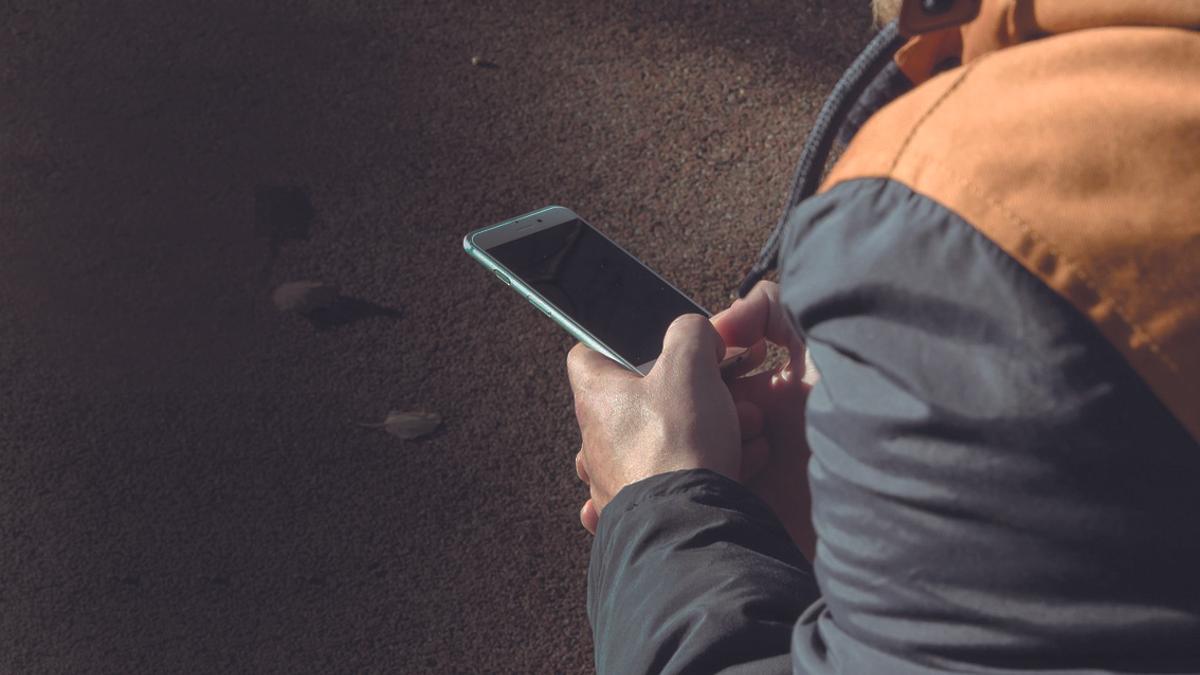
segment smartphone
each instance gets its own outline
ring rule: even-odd
[[[641,375],[649,373],[661,351],[666,329],[678,316],[693,313],[711,317],[710,313],[569,209],[559,206],[551,206],[470,232],[463,238],[465,251],[585,345]],[[744,349],[722,362],[721,367],[728,372],[744,355]]]

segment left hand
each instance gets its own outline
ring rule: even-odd
[[[684,469],[708,469],[737,480],[742,459],[738,411],[718,367],[726,349],[723,340],[706,317],[686,314],[673,321],[666,333],[662,352],[649,374],[641,378],[605,356],[578,343],[568,354],[568,373],[574,396],[576,414],[582,433],[582,447],[575,461],[579,477],[590,486],[590,497],[579,514],[584,527],[594,534],[602,510],[623,487],[657,474]]]
[[[816,546],[816,537],[811,514],[811,501],[807,471],[811,452],[806,439],[805,409],[811,386],[804,382],[806,348],[804,342],[794,330],[780,299],[780,288],[775,282],[762,281],[745,297],[714,317],[712,323],[729,347],[750,347],[750,356],[740,366],[744,369],[755,369],[764,362],[766,342],[788,349],[790,360],[782,367],[731,380],[729,387],[741,418],[746,410],[756,411],[757,425],[743,424],[744,484],[770,507],[804,555],[812,561]]]

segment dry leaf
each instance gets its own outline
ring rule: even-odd
[[[411,440],[430,434],[440,426],[442,419],[437,413],[427,412],[405,412],[393,411],[388,414],[383,423],[377,424],[363,424],[362,426],[384,429],[387,433],[405,440]]]
[[[316,281],[295,281],[282,284],[273,292],[272,299],[277,308],[283,312],[293,312],[303,314],[330,306],[339,298],[339,290],[336,286]]]

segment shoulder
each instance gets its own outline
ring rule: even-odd
[[[1200,154],[1180,151],[1200,139],[1200,33],[1162,28],[1105,28],[1070,33],[1002,50],[937,76],[880,111],[863,128],[827,180],[824,190],[845,193],[847,184],[866,178],[883,178],[901,184],[962,218],[1091,321],[1196,437],[1200,439],[1200,409],[1189,403],[1200,398],[1200,220],[1194,217],[1195,195],[1200,194]]]

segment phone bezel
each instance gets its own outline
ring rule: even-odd
[[[555,205],[546,207],[493,225],[472,231],[464,237],[464,249],[473,257],[495,273],[504,274],[501,278],[536,307],[590,348],[600,352],[629,369],[642,375],[648,375],[656,360],[634,365],[601,342],[581,325],[576,322],[489,254],[488,249],[576,219],[581,221],[672,289],[700,309],[706,317],[712,317],[711,312],[684,293],[579,215],[567,208]]]

